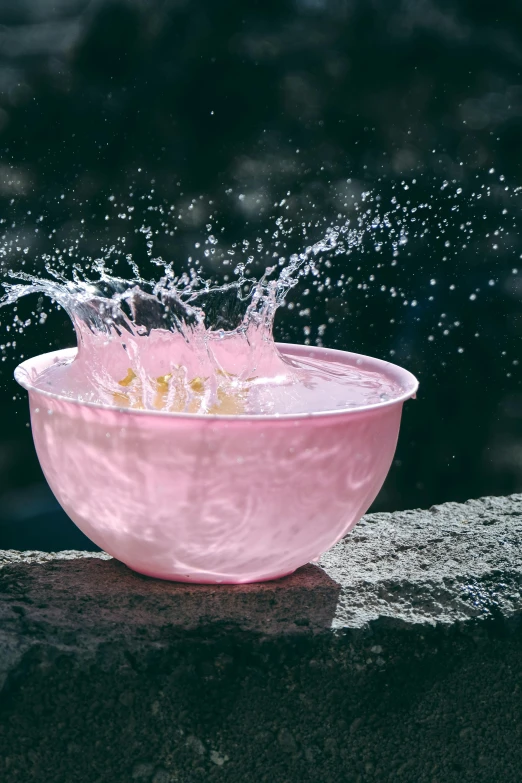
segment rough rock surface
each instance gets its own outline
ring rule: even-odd
[[[368,783],[390,781],[401,783],[520,783],[522,770],[522,495],[439,505],[429,510],[369,515],[317,565],[310,565],[277,582],[243,586],[198,586],[162,582],[139,576],[106,555],[76,552],[0,552],[0,782],[193,783],[222,780],[233,783]]]

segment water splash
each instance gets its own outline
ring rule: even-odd
[[[46,294],[69,314],[77,335],[78,352],[74,360],[59,361],[35,380],[37,386],[71,397],[136,409],[154,409],[179,412],[223,414],[285,412],[290,405],[291,410],[335,408],[382,400],[382,395],[400,394],[400,390],[360,371],[341,371],[341,366],[322,367],[312,361],[303,362],[280,355],[272,336],[275,312],[302,275],[318,274],[318,263],[329,254],[344,251],[361,241],[361,231],[346,223],[329,227],[322,238],[299,253],[266,268],[260,279],[246,276],[244,263],[237,264],[235,280],[217,286],[194,269],[176,276],[172,264],[155,257],[154,264],[163,271],[158,280],[145,280],[133,259],[127,255],[130,277],[115,276],[104,258],[90,263],[90,278],[79,264],[73,264],[71,279],[45,259],[46,278],[22,271],[7,273],[18,282],[3,284],[6,290],[0,306],[11,304],[32,293]],[[347,400],[346,384],[356,381],[360,391]],[[283,226],[282,218],[276,219],[276,239]]]
[[[155,203],[150,193],[142,211],[110,196],[106,223],[126,227],[115,240],[100,246],[102,260],[82,251],[82,243],[93,239],[82,218],[81,233],[59,241],[51,230],[48,235],[53,248],[35,257],[21,235],[5,233],[0,255],[11,279],[0,305],[14,304],[29,293],[44,294],[66,310],[75,326],[79,351],[75,366],[82,369],[83,394],[135,407],[166,407],[200,411],[242,410],[258,378],[289,387],[296,381],[296,370],[276,351],[271,334],[276,311],[294,310],[307,322],[313,312],[328,311],[324,303],[341,299],[361,302],[378,294],[389,303],[400,303],[414,331],[422,321],[430,349],[458,335],[460,320],[436,311],[437,295],[452,268],[449,264],[472,245],[489,248],[492,258],[488,290],[495,287],[494,254],[508,251],[509,232],[500,224],[497,230],[478,231],[485,203],[515,198],[521,188],[510,188],[495,174],[495,180],[462,188],[458,180],[433,182],[430,195],[416,201],[413,194],[418,180],[384,183],[380,191],[364,190],[358,193],[349,179],[336,195],[337,217],[325,226],[326,217],[307,221],[289,212],[290,196],[275,203],[272,227],[242,241],[226,242],[213,205],[205,215],[201,200],[194,199],[184,207],[187,216],[196,214],[205,227],[184,263],[164,262],[161,243],[172,240],[183,209]],[[400,256],[409,257],[413,247],[427,250],[426,263],[399,267]],[[146,264],[127,249],[132,224],[134,235],[144,241]],[[319,345],[329,324],[339,319],[323,315],[314,340]],[[464,293],[469,302],[481,301],[483,285]],[[440,274],[432,274],[429,259],[436,254]],[[310,327],[304,325],[304,343],[313,340]],[[15,317],[13,332],[18,333],[26,324]],[[42,215],[36,220],[41,236],[44,224]],[[464,341],[454,347],[461,354],[465,349]],[[25,271],[39,264],[46,271]],[[460,220],[460,243],[454,240]],[[302,282],[295,297],[287,295]],[[301,244],[305,247],[294,254],[291,248]],[[139,271],[148,265],[150,275]]]

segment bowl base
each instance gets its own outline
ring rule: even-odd
[[[294,573],[295,569],[291,571],[258,576],[231,576],[227,575],[219,576],[214,576],[205,573],[189,575],[188,574],[164,573],[133,566],[127,563],[124,563],[129,569],[146,577],[168,581],[196,584],[212,584],[216,585],[225,584],[247,584],[278,580]]]

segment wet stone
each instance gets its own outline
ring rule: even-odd
[[[0,552],[0,780],[93,783],[98,781],[160,783],[272,781],[381,783],[389,777],[398,783],[519,783],[522,764],[521,720],[522,644],[522,495],[441,505],[425,510],[369,515],[320,561],[276,582],[239,586],[185,585],[157,581],[133,573],[107,555],[77,552]]]

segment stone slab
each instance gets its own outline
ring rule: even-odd
[[[317,565],[307,565],[291,576],[275,582],[240,586],[208,586],[167,583],[137,575],[103,553],[0,551],[0,781],[117,783],[138,780],[156,783],[198,783],[204,781],[307,783],[397,781],[401,783],[519,783],[522,771],[522,495],[439,505],[429,510],[369,515]]]

